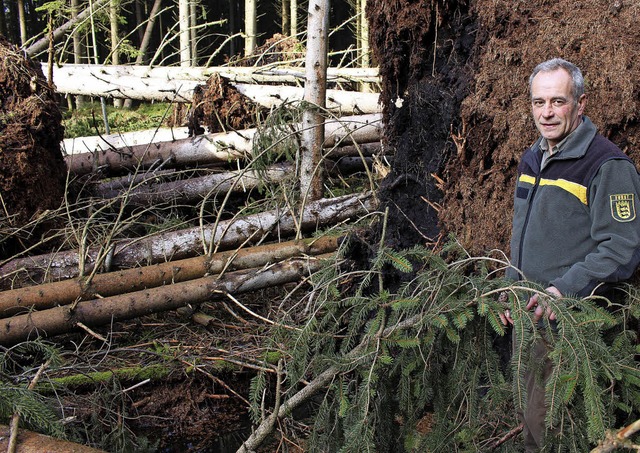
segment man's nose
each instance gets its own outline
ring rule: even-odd
[[[544,104],[542,111],[543,116],[548,117],[553,116],[554,114],[553,106],[552,106],[551,102],[548,102]]]

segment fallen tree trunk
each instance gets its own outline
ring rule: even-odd
[[[112,149],[107,146],[103,146],[93,152],[82,153],[66,156],[65,160],[70,172],[79,175],[90,173],[100,168],[107,168],[112,171],[147,168],[155,164],[190,165],[219,162],[221,163],[248,157],[252,151],[257,130],[253,128],[235,132],[201,135],[194,138],[181,139],[171,142],[162,142]],[[381,114],[371,114],[333,119],[325,121],[325,148],[338,144],[343,145],[354,143],[368,143],[380,141]],[[297,123],[288,134],[294,134],[302,128]],[[284,139],[287,133],[274,130],[272,133],[282,135]]]
[[[95,0],[90,8],[85,9],[74,17],[57,28],[50,33],[48,33],[37,41],[25,49],[25,53],[32,59],[35,55],[48,49],[52,37],[54,42],[62,38],[71,28],[76,26],[89,19],[92,14],[99,13],[100,9],[109,4],[109,0]],[[45,72],[46,75],[49,72]]]
[[[109,77],[103,74],[92,74],[69,77],[54,76],[56,92],[63,94],[120,99],[134,99],[144,101],[188,103],[192,102],[194,91],[198,85],[205,83],[201,81],[174,79],[169,80],[158,78],[142,78],[130,76]],[[303,100],[303,89],[295,86],[277,85],[264,85],[231,83],[239,92],[264,108],[273,108],[279,106],[285,102],[294,102]],[[343,114],[358,113],[373,113],[378,112],[382,109],[378,103],[379,94],[375,93],[331,89],[326,92],[327,103],[326,108],[330,111],[339,112]]]
[[[323,265],[323,261],[334,256],[329,254],[313,258],[300,258],[292,259],[263,268],[232,272],[225,275],[224,279],[220,279],[217,275],[126,294],[80,302],[71,306],[63,306],[12,317],[0,321],[0,344],[12,344],[37,337],[47,337],[73,331],[80,324],[88,327],[104,325],[114,322],[179,308],[188,305],[196,305],[220,297],[219,293],[239,294],[296,281],[316,271]]]
[[[178,127],[176,128],[159,128],[99,136],[88,136],[64,139],[62,144],[65,155],[78,154],[93,152],[97,150],[126,148],[137,145],[147,145],[151,143],[166,142],[172,142],[181,139],[189,139],[188,127]],[[332,156],[337,154],[341,156],[345,155],[352,156],[358,155],[357,147],[361,148],[365,155],[368,155],[379,152],[381,148],[379,141],[368,143],[361,143],[357,145],[346,145],[325,149],[325,154],[330,152]]]
[[[111,296],[169,284],[192,280],[208,275],[220,275],[225,272],[250,268],[256,268],[296,256],[307,255],[318,255],[335,251],[339,241],[338,237],[327,236],[314,239],[271,244],[201,256],[115,272],[94,275],[92,279],[78,278],[0,292],[0,317],[8,317],[21,312],[47,309],[59,305],[66,305],[75,301]]]
[[[170,142],[181,139],[189,139],[189,133],[188,127],[175,127],[173,128],[158,128],[98,136],[93,136],[70,138],[64,139],[62,143],[63,149],[66,155],[91,152],[101,149],[118,149],[138,145],[145,145],[151,143],[166,142]]]
[[[98,183],[88,186],[88,194],[94,198],[111,199],[119,197],[126,198],[127,205],[142,206],[149,206],[176,202],[181,203],[198,202],[202,200],[214,198],[221,193],[246,193],[265,184],[273,185],[295,177],[295,168],[293,164],[285,162],[273,165],[261,171],[249,170],[240,170],[216,173],[172,180],[166,180],[168,176],[176,175],[175,171],[161,171],[110,179],[103,183]],[[338,175],[350,174],[365,169],[365,165],[371,168],[373,162],[364,149],[363,156],[354,157],[348,156],[323,159],[324,168],[329,174]]]
[[[238,83],[298,83],[303,81],[305,77],[305,68],[284,66],[286,62],[280,68],[273,65],[266,66],[236,67],[189,67],[173,66],[121,65],[67,64],[54,66],[54,83],[59,79],[72,79],[77,76],[102,78],[109,79],[128,76],[141,79],[154,78],[166,81],[177,80],[188,80],[200,82],[206,82],[214,73]],[[380,83],[378,68],[327,68],[327,82],[332,83]],[[48,74],[48,63],[42,63],[43,74]]]
[[[271,237],[281,238],[294,235],[296,231],[309,232],[350,220],[366,215],[375,209],[376,202],[371,192],[319,200],[306,205],[302,214],[292,212],[286,208],[230,219],[214,224],[177,231],[157,234],[143,238],[128,240],[91,247],[82,254],[77,250],[66,251],[14,259],[0,267],[0,287],[7,289],[73,278],[80,275],[80,263],[83,263],[82,275],[87,275],[96,267],[105,271],[137,267],[143,263],[147,265],[191,257],[200,254],[236,248],[244,244],[257,244]]]
[[[83,445],[59,439],[24,429],[20,429],[18,433],[17,444],[15,453],[55,452],[73,453],[107,453],[106,451]],[[10,435],[10,427],[5,425],[0,425],[0,450],[4,452],[7,451]]]
[[[151,175],[136,184],[124,178],[119,186],[110,181],[107,187],[103,188],[99,185],[92,187],[90,192],[94,197],[111,198],[126,196],[128,204],[148,206],[175,201],[187,202],[214,197],[216,194],[230,192],[245,192],[264,184],[271,184],[283,181],[293,176],[295,169],[292,163],[280,163],[272,166],[262,171],[248,170],[239,170],[207,175],[172,181],[160,181],[155,176]]]

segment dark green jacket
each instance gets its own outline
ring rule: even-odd
[[[585,116],[582,123],[568,138],[560,152],[550,157],[544,169],[540,170],[542,154],[539,140],[525,152],[518,168],[518,178],[515,192],[511,247],[511,267],[506,276],[514,280],[527,279],[546,286],[555,286],[563,295],[586,296],[600,283],[618,282],[629,278],[640,262],[640,219],[637,214],[640,178],[633,162],[616,146],[598,133],[590,120]]]

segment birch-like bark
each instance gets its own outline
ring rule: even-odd
[[[303,200],[315,200],[322,197],[323,189],[323,178],[320,164],[324,139],[324,120],[322,112],[325,108],[326,102],[327,48],[327,39],[329,16],[329,0],[309,0],[307,36],[306,72],[304,93],[305,109],[302,116],[302,134],[300,176],[300,187]]]
[[[244,55],[247,56],[252,55],[255,50],[256,46],[257,20],[257,0],[245,0],[245,42]]]
[[[298,236],[299,232],[309,233],[330,225],[334,225],[366,215],[377,208],[376,202],[371,192],[319,200],[309,203],[300,216],[296,215],[287,207],[231,219],[188,229],[156,234],[142,238],[115,242],[89,247],[84,250],[70,250],[12,260],[0,267],[0,286],[4,288],[14,288],[31,284],[62,280],[80,276],[80,267],[84,265],[84,275],[89,275],[97,266],[106,271],[136,267],[143,263],[147,265],[191,257],[201,254],[233,249],[245,244],[257,244],[268,239]]]
[[[110,28],[111,50],[111,63],[116,66],[120,64],[119,43],[119,18],[120,0],[111,0],[110,7]],[[114,98],[113,105],[117,108],[122,107],[123,103],[122,99]]]
[[[257,66],[253,67],[198,67],[154,66],[144,65],[141,59],[140,64],[119,66],[96,64],[58,64],[53,68],[57,79],[84,77],[100,77],[108,81],[122,77],[129,76],[144,79],[184,80],[205,83],[213,74],[217,74],[235,83],[245,83],[258,84],[264,82],[286,84],[295,84],[305,77],[305,69],[294,67]],[[380,83],[379,68],[333,67],[328,67],[327,72],[328,81],[338,83],[348,83],[357,82]],[[43,73],[48,74],[48,63],[42,63]],[[157,18],[157,13],[149,19]]]
[[[184,67],[191,66],[191,49],[190,36],[191,38],[190,29],[190,0],[179,0],[179,31],[180,61],[180,65]]]
[[[291,27],[290,36],[297,37],[298,31],[298,11],[297,0],[290,0],[290,8],[291,12],[290,15],[290,19]]]
[[[77,175],[92,173],[98,169],[110,171],[141,169],[162,164],[166,168],[177,166],[210,163],[224,163],[248,157],[253,149],[257,129],[246,129],[229,133],[205,134],[192,138],[188,138],[167,142],[129,146],[125,143],[119,147],[101,140],[98,149],[66,156],[65,161],[70,172]],[[381,114],[369,114],[329,120],[324,123],[325,135],[324,147],[357,143],[370,143],[380,140],[381,128]],[[290,133],[275,128],[272,133],[277,134],[284,140]],[[291,134],[300,130],[301,124],[293,124]],[[89,145],[76,145],[83,149]]]
[[[86,53],[83,49],[83,39],[79,32],[74,32],[72,38],[73,38],[73,42],[74,64],[83,64],[83,55]],[[76,20],[79,12],[80,6],[80,0],[71,0],[71,16],[72,20]],[[78,108],[83,106],[86,102],[86,97],[82,95],[75,96],[76,107]],[[46,75],[48,73],[48,69],[43,71]]]

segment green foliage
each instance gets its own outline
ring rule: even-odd
[[[604,436],[605,430],[640,412],[640,372],[635,362],[636,338],[631,324],[637,322],[637,299],[631,292],[628,304],[602,309],[602,300],[565,298],[549,301],[558,318],[558,329],[537,326],[525,306],[529,295],[543,289],[534,285],[517,285],[493,276],[489,258],[470,258],[454,243],[441,256],[421,247],[396,252],[382,246],[368,269],[346,274],[335,264],[314,275],[314,289],[307,303],[306,316],[296,330],[277,328],[270,339],[288,352],[286,397],[298,391],[301,385],[333,366],[338,371],[318,406],[308,447],[309,451],[399,452],[403,451],[456,452],[490,451],[494,442],[518,424],[515,413],[527,401],[523,375],[530,366],[528,353],[533,342],[543,339],[549,344],[555,369],[547,384],[548,410],[547,425],[559,434],[553,451],[583,452]],[[407,273],[407,281],[392,293],[381,283],[386,265]],[[499,317],[509,303],[518,346],[509,363],[510,341]],[[519,438],[498,446],[494,451],[519,452]],[[264,404],[263,398],[252,388],[255,404]],[[344,280],[360,282],[354,287],[341,287]],[[255,382],[255,390],[264,391],[265,380]],[[501,293],[509,294],[509,302],[498,297]]]
[[[22,425],[32,430],[60,438],[64,437],[64,431],[58,416],[54,411],[52,401],[33,390],[27,388],[38,367],[46,363],[50,366],[54,367],[60,364],[60,358],[56,350],[51,346],[39,341],[31,341],[19,344],[5,351],[0,357],[0,373],[4,375],[23,376],[29,376],[28,380],[24,379],[20,380],[16,379],[12,381],[3,379],[0,382],[0,420],[7,425],[14,414],[18,414]]]
[[[143,103],[135,109],[117,109],[111,105],[107,105],[107,116],[111,133],[121,133],[161,127],[172,104],[167,103]],[[96,135],[105,133],[104,124],[99,101],[98,103],[89,103],[76,110],[66,110],[63,115],[63,122],[65,129],[65,138],[71,138]]]

